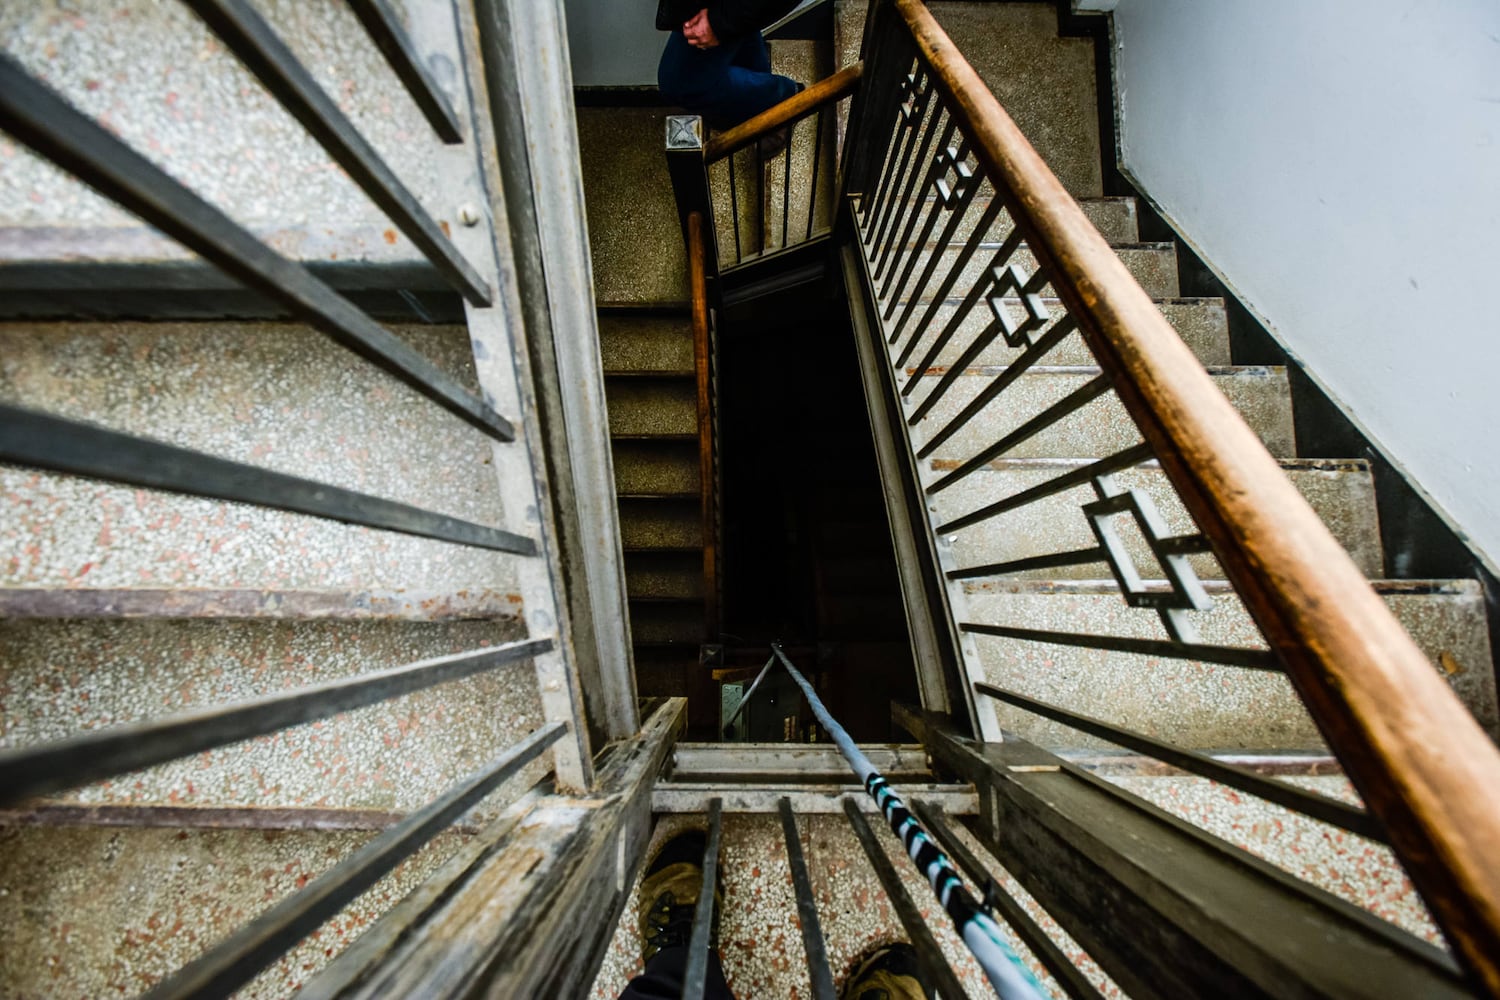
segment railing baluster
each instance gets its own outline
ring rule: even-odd
[[[932,494],[943,490],[1027,440],[1110,391],[1111,386],[1107,376],[1099,375],[1066,396],[974,456],[927,487],[927,493]]]
[[[1242,647],[1230,647],[1184,642],[1023,628],[973,622],[959,622],[959,630],[972,634],[1158,657],[1198,661],[1279,673],[1285,672],[1280,660],[1273,651]]]
[[[966,993],[915,903],[907,891],[889,858],[878,842],[872,829],[853,799],[845,798],[843,808],[853,829],[916,953],[918,962],[929,984],[943,997],[967,997]]]
[[[1180,747],[989,684],[975,683],[975,691],[1083,732],[1155,758],[1180,769],[1254,795],[1267,801],[1367,838],[1385,842],[1386,835],[1371,815],[1360,808],[1280,782],[1267,779],[1239,766],[1218,761],[1206,755]]]
[[[979,279],[974,283],[929,349],[921,366],[929,366],[965,322],[970,312],[980,304],[993,286],[993,272],[1019,247],[1020,237],[1018,232],[998,247],[984,268]],[[920,342],[922,335],[920,331],[913,335],[895,362],[897,367],[905,365]],[[916,383],[912,381],[903,389],[903,394],[910,394]],[[969,258],[980,247],[971,243]],[[949,278],[956,282],[960,272],[951,272]]]
[[[808,198],[807,217],[804,239],[810,241],[818,195],[819,168],[821,163],[825,109],[820,107],[816,116],[815,135],[813,149],[813,158]]]
[[[89,732],[63,740],[0,752],[0,803],[63,790],[320,719],[539,656],[554,649],[553,640],[543,638],[444,656],[225,705],[183,713],[164,719]]]
[[[453,786],[438,799],[395,825],[302,889],[250,922],[145,994],[146,1000],[177,1000],[181,998],[230,995],[354,899],[541,754],[567,732],[567,726],[554,722],[542,727],[479,771]]]
[[[1115,454],[1022,491],[1012,496],[985,506],[971,513],[944,523],[933,530],[939,535],[951,533],[993,517],[1071,488],[1088,483],[1099,477],[1146,462],[1152,458],[1151,447],[1143,442]]]
[[[912,160],[922,136],[929,135],[931,126],[927,125],[928,109],[935,106],[932,87],[928,84],[925,71],[918,71],[920,93],[913,96],[910,113],[902,106],[900,113],[904,119],[902,130],[903,146],[897,166],[888,176],[889,186],[884,189],[883,202],[879,207],[878,226],[870,231],[874,234],[867,241],[876,252],[884,248],[888,230],[899,209],[901,200],[898,193],[910,171],[920,171],[920,159],[914,164]]]
[[[966,580],[1005,575],[1036,570],[1069,567],[1107,561],[1105,550],[1099,546],[1088,548],[1033,556],[1003,562],[961,568],[948,571],[945,575],[951,580]]]
[[[709,827],[702,867],[702,875],[689,944],[687,961],[683,974],[682,1000],[702,1000],[706,983],[711,933],[715,915],[718,859],[722,832],[722,799],[715,797],[709,801],[708,816]]]
[[[235,279],[274,300],[342,345],[397,377],[449,411],[500,441],[514,440],[511,423],[298,264],[284,258],[30,76],[8,57],[0,54],[0,127],[63,169],[202,256]]]
[[[942,177],[936,180],[938,202],[917,238],[916,247],[908,259],[892,292],[883,319],[888,323],[894,314],[921,253],[921,248],[927,244],[937,218],[943,210],[950,214],[933,248],[917,284],[908,297],[903,315],[909,313],[911,303],[921,288],[925,286],[946,252],[954,233],[969,210],[978,188],[965,162],[967,155],[967,143],[961,138],[957,150],[945,145],[938,157],[952,160],[942,169],[954,169],[955,177],[952,189],[945,192]]]
[[[918,151],[900,191],[893,201],[888,231],[876,240],[880,250],[872,275],[878,282],[886,273],[886,269],[895,255],[905,251],[905,243],[909,240],[915,219],[920,212],[920,202],[914,199],[913,193],[924,179],[930,184],[934,171],[929,159],[936,139],[940,131],[940,120],[947,119],[947,125],[942,128],[943,134],[951,136],[953,122],[939,101],[933,101],[931,116],[923,132]]]
[[[426,211],[268,25],[245,0],[184,0],[287,110],[444,275],[475,306],[489,306],[493,293]]]
[[[444,143],[457,144],[463,141],[461,127],[456,113],[438,85],[426,68],[394,12],[385,0],[349,0],[350,5],[368,33],[435,132]]]
[[[731,220],[734,238],[735,256],[735,264],[740,263],[743,259],[740,232],[740,215],[738,207],[737,186],[735,167],[735,159],[738,153],[731,153],[727,156],[731,207]]]
[[[919,70],[914,69],[906,77],[902,88],[893,95],[894,103],[887,112],[897,119],[892,137],[880,162],[879,187],[865,207],[865,243],[873,245],[899,173],[903,173],[915,144],[916,135],[930,94],[920,89],[923,79]],[[900,98],[903,89],[909,93],[910,110]]]
[[[351,524],[529,556],[537,554],[536,542],[530,538],[367,494],[253,466],[7,404],[0,404],[0,459],[22,465],[113,482],[300,513]]]
[[[777,802],[793,883],[800,926],[807,960],[812,993],[815,1000],[836,1000],[837,996],[811,884],[803,854],[801,842],[790,799],[782,796]],[[775,662],[774,656],[767,666]]]
[[[1009,892],[995,880],[987,868],[961,839],[949,822],[947,814],[941,807],[924,802],[913,802],[908,805],[928,830],[937,836],[944,851],[976,885],[987,886],[986,902],[991,903],[1010,927],[1053,976],[1073,1000],[1103,1000],[1103,996],[1077,967],[1027,913]]]
[[[955,260],[915,326],[912,339],[897,363],[898,367],[905,362],[917,345],[926,329],[967,267],[973,256],[981,247],[980,240],[970,240],[965,242]],[[930,280],[931,270],[924,274],[907,300],[906,304],[890,335],[889,343],[894,346],[899,340],[915,306],[919,303],[922,290]],[[996,193],[989,202],[976,225],[975,233],[986,233],[993,226],[1004,206]]]
[[[784,158],[783,171],[781,240],[780,245],[782,249],[786,249],[788,234],[788,223],[792,198],[791,179],[791,165],[796,134],[796,128],[799,122],[792,122],[787,125],[787,142],[782,154]]]
[[[921,156],[925,169],[920,185],[914,187],[910,196],[911,202],[902,231],[886,248],[886,253],[877,269],[877,273],[884,273],[880,294],[883,299],[891,299],[896,275],[903,260],[916,261],[925,249],[925,243],[941,212],[941,204],[934,201],[929,209],[929,199],[939,188],[944,167],[942,152],[950,148],[956,128],[956,122],[950,115],[936,144],[939,154],[932,155],[930,145],[924,144]],[[882,317],[887,320],[894,311],[894,304],[890,303]],[[923,221],[920,235],[913,237],[919,220]],[[929,137],[937,132],[936,128],[929,130]]]
[[[957,415],[939,431],[927,440],[918,451],[918,458],[927,458],[949,438],[963,428],[972,417],[991,402],[1075,330],[1071,320],[1065,316],[987,386]],[[915,410],[909,420],[914,427],[940,399],[945,392],[965,372],[965,366],[955,364],[943,375],[938,384]]]

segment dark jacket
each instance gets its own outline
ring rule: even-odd
[[[798,5],[799,0],[659,0],[656,26],[660,30],[677,30],[701,9],[707,8],[709,20],[715,34],[721,41],[729,41],[773,23]]]

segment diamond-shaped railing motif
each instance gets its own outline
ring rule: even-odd
[[[1201,536],[1172,536],[1149,496],[1135,489],[1119,490],[1111,476],[1100,476],[1094,482],[1101,499],[1083,507],[1083,511],[1129,606],[1157,610],[1170,636],[1179,642],[1198,642],[1196,631],[1183,613],[1194,610],[1206,610],[1213,603],[1187,559],[1187,552],[1199,548]],[[1168,590],[1148,590],[1141,574],[1126,550],[1114,520],[1121,515],[1131,516],[1166,577]]]
[[[1004,266],[992,269],[993,290],[987,301],[1001,327],[1005,341],[1011,348],[1022,348],[1031,346],[1030,334],[1042,329],[1051,318],[1051,314],[1038,293],[1046,282],[1040,271],[1035,275],[1028,275],[1024,268],[1013,262]],[[1010,301],[1012,297],[1018,298],[1023,315],[1019,319],[1011,312]]]
[[[967,162],[967,152],[955,146],[949,146],[939,153],[934,162],[934,168],[937,173],[935,184],[937,199],[944,209],[952,210],[970,189],[975,180],[973,170]]]

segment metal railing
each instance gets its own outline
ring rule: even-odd
[[[1391,843],[1475,984],[1500,995],[1500,878],[1490,853],[1500,841],[1500,812],[1493,797],[1472,792],[1500,781],[1500,754],[1402,628],[1273,458],[919,1],[877,0],[872,6],[863,52],[867,68],[844,151],[849,236],[842,249],[851,298],[868,375],[887,413],[885,457],[908,484],[904,522],[922,566],[908,571],[907,591],[927,600],[928,677],[923,684],[924,706],[970,720],[991,746],[1004,740],[994,704],[1007,705],[1017,726],[1036,717],[1149,756],[1365,837]],[[976,637],[1168,659],[1285,675],[1366,805],[1360,808],[986,680]],[[1088,566],[1104,568],[1130,612],[1107,616],[1120,631],[1085,632],[990,616],[983,588]],[[1077,442],[1088,432],[1099,450],[1043,478],[996,477],[1016,485],[1002,492],[980,480],[1013,460]],[[1238,601],[1265,641],[1202,637],[1205,611]],[[1031,513],[1043,529],[1013,530],[1010,544],[976,543],[1003,515]],[[1027,374],[1061,375],[1052,392],[1037,392]],[[1093,493],[1067,521],[1057,520],[1082,489]],[[1229,589],[1200,578],[1222,570]],[[1157,630],[1128,617],[1132,612],[1155,619]]]
[[[550,759],[550,786],[562,800],[582,791],[626,797],[594,815],[601,835],[619,831],[621,852],[641,818],[620,810],[652,780],[680,723],[681,703],[668,705],[641,734],[631,683],[589,694],[619,702],[601,713],[605,739],[620,740],[603,784],[597,786],[591,747],[571,628],[533,399],[549,390],[530,381],[524,327],[498,303],[515,299],[494,134],[478,50],[500,31],[547,30],[535,11],[519,14],[502,3],[417,5],[411,17],[424,37],[420,49],[384,0],[352,0],[353,10],[431,128],[435,142],[454,148],[430,180],[464,217],[453,227],[428,213],[254,6],[242,0],[186,0],[217,38],[411,241],[463,302],[481,394],[467,389],[293,259],[281,255],[229,217],[235,207],[210,204],[22,68],[10,55],[0,53],[0,129],[244,284],[497,443],[493,459],[502,507],[527,526],[497,527],[50,414],[23,405],[0,405],[0,462],[191,497],[211,498],[515,555],[529,639],[370,671],[344,679],[0,751],[0,805],[69,789],[482,674],[529,669],[534,675],[543,723],[470,774],[151,989],[151,997],[226,995],[243,985],[532,762]],[[460,71],[446,92],[426,68],[433,59]],[[579,963],[569,960],[526,972],[552,976]],[[531,234],[545,258],[556,231]],[[629,651],[622,617],[616,608],[617,649]],[[575,825],[589,819],[568,805],[563,817]],[[612,573],[623,580],[616,536]],[[613,497],[607,473],[594,486]],[[559,819],[551,836],[575,829]],[[612,627],[606,614],[590,627]],[[599,434],[599,420],[580,433]],[[601,940],[608,927],[587,929]]]

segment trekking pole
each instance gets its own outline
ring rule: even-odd
[[[797,670],[775,642],[770,647],[802,691],[814,713],[878,807],[920,871],[925,874],[935,894],[1001,1000],[1044,1000],[1043,988],[1003,938],[998,924],[964,886],[962,879],[891,787],[836,720],[831,716],[804,676]]]

